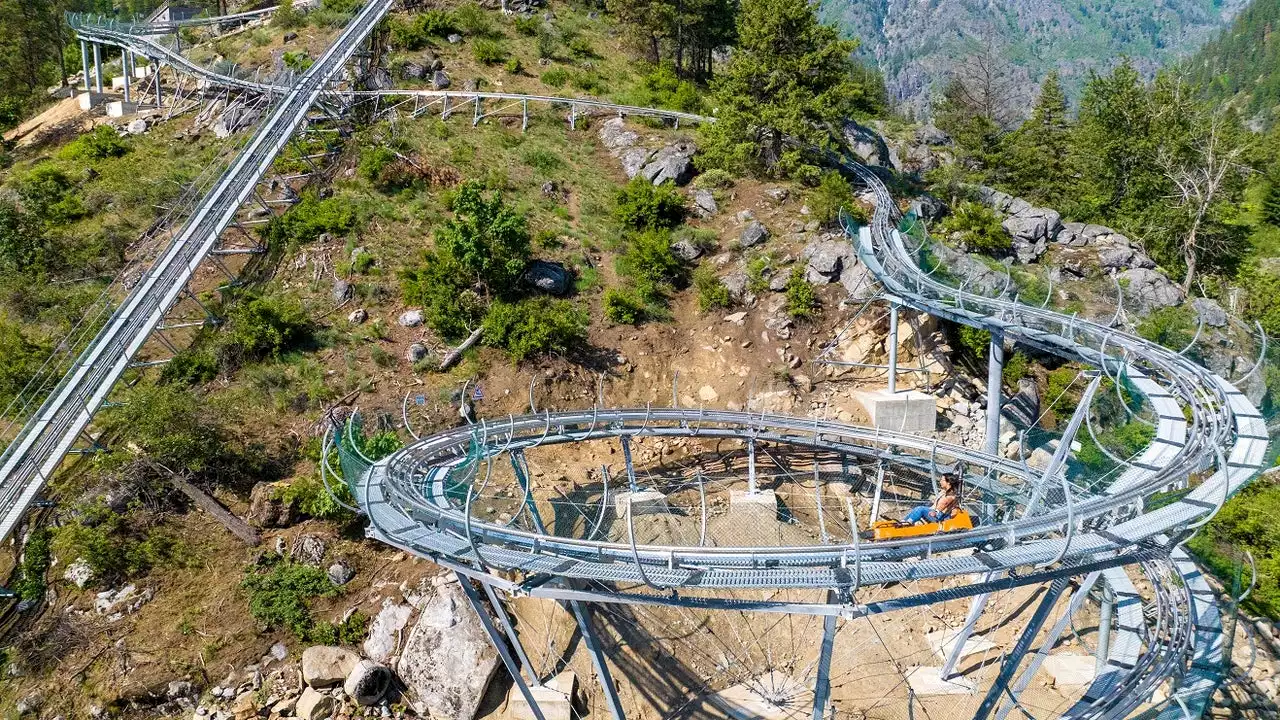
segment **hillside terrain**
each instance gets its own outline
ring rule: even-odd
[[[925,109],[959,59],[990,43],[1013,63],[1026,99],[1048,71],[1056,70],[1073,95],[1079,90],[1091,71],[1106,72],[1122,57],[1128,57],[1147,76],[1168,62],[1194,52],[1245,7],[1249,0],[1171,0],[1155,4],[1143,0],[1006,0],[999,2],[974,0],[822,0],[822,16],[838,25],[847,35],[861,39],[863,55],[874,60],[883,73],[890,96],[916,111]]]
[[[1280,38],[1276,35],[1280,27],[1280,0],[1254,0],[1229,26],[1185,63],[1188,74],[1214,100],[1230,102],[1258,127],[1270,126],[1275,123],[1280,105]]]

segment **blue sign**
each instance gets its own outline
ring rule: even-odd
[[[416,396],[414,400],[416,405],[420,406],[424,406],[426,402],[425,396],[420,394]]]
[[[473,400],[480,400],[484,399],[484,394],[481,387],[477,386],[474,391],[472,397]]]

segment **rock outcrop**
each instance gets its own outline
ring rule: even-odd
[[[397,672],[410,691],[409,696],[417,713],[431,717],[472,718],[498,665],[498,657],[485,632],[457,584],[450,582],[439,586],[437,594],[424,605],[397,664]]]

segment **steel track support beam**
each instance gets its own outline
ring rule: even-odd
[[[461,572],[454,572],[473,610],[479,619],[492,644],[497,651],[504,665],[529,706],[536,720],[546,720],[521,671],[520,667],[512,656],[501,633],[499,632],[481,601],[480,595],[472,585],[470,579]],[[487,589],[489,585],[482,583]]]
[[[987,388],[987,410],[984,452],[994,456],[998,454],[1001,419],[1000,414],[1002,402],[1001,394],[1002,376],[1005,360],[1004,334],[1001,330],[994,329],[990,332],[991,338],[989,348]]]
[[[101,45],[95,41],[93,48],[95,84],[96,92],[100,94],[104,92],[103,78]]]
[[[130,60],[131,54],[129,50],[123,49],[121,55],[121,60],[124,82],[124,102],[128,103],[132,102],[132,73]]]
[[[899,334],[898,330],[899,320],[899,311],[897,303],[890,303],[890,327],[888,339],[888,392],[894,395],[897,391],[898,355]]]
[[[1004,720],[1015,707],[1019,696],[1030,684],[1034,676],[1056,644],[1073,617],[1083,605],[1089,593],[1100,577],[1102,571],[1095,571],[1087,576],[1073,595],[1063,614],[1051,628],[1040,648],[1030,661],[997,711],[995,720]]]
[[[1112,629],[1116,597],[1114,592],[1109,585],[1104,584],[1102,589],[1099,613],[1098,637],[1096,653],[1096,675],[1101,676],[1105,670],[1109,659]]]
[[[972,635],[990,597],[990,593],[975,596],[971,601],[969,610],[965,623],[957,633],[955,637],[955,644],[949,652],[940,673],[941,677],[945,680],[949,679],[955,675],[955,668],[963,654],[963,648]],[[997,573],[993,572],[987,574],[983,582],[990,582],[998,577]]]
[[[837,616],[829,615],[823,618],[823,633],[818,660],[817,673],[814,691],[813,720],[823,720],[827,707],[830,702],[830,668],[837,628]],[[839,601],[835,591],[828,591],[828,603],[835,603]]]
[[[528,677],[530,682],[534,686],[541,686],[538,674],[530,662],[508,613],[492,587],[486,583],[482,583],[484,591],[500,622],[508,639]]]
[[[1026,627],[1008,656],[1006,657],[999,673],[974,716],[973,720],[987,720],[997,703],[1003,699],[1008,691],[1010,681],[1067,585],[1069,578],[1063,577],[1052,582]]]
[[[748,492],[752,495],[756,494],[758,490],[757,485],[755,437],[748,437],[747,441],[748,459]]]
[[[525,494],[526,500],[525,504],[536,528],[541,534],[547,534],[546,528],[531,492],[527,473],[524,466],[526,462],[522,449],[514,449],[509,454],[511,463],[521,489]]]
[[[80,43],[82,59],[83,85],[85,92],[92,92],[88,44],[85,40],[81,40]]]
[[[630,444],[630,436],[624,434],[619,436],[620,442],[622,447],[626,472],[628,477],[629,489],[633,494],[638,491]]]
[[[612,677],[603,648],[591,624],[589,606],[579,601],[568,601],[567,603],[574,615],[584,641],[588,648],[597,677],[605,696],[612,720],[625,720],[625,716],[615,683]]]

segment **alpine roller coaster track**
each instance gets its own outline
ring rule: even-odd
[[[564,601],[574,608],[585,637],[591,634],[581,609],[589,603],[808,615],[824,617],[823,656],[829,659],[836,618],[853,619],[970,597],[977,615],[986,596],[1016,587],[1044,586],[1046,594],[988,690],[974,717],[1024,712],[1018,697],[1098,582],[1114,597],[1118,623],[1095,680],[1062,718],[1194,717],[1203,713],[1222,678],[1223,632],[1214,594],[1180,546],[1260,470],[1269,440],[1262,415],[1234,385],[1180,354],[1110,326],[947,285],[922,269],[920,252],[896,226],[897,208],[887,188],[869,167],[834,159],[873,192],[877,206],[869,228],[845,223],[847,238],[883,287],[882,299],[1095,367],[1086,400],[1103,381],[1142,397],[1155,425],[1155,441],[1135,458],[1116,459],[1123,470],[1105,484],[1069,477],[1060,456],[1045,470],[913,434],[871,429],[821,419],[697,408],[667,408],[604,408],[552,411],[485,420],[423,438],[381,461],[371,462],[359,450],[357,422],[328,432],[321,474],[330,482],[329,450],[336,450],[348,488],[369,520],[368,535],[437,562],[482,583],[522,660],[525,656],[494,592]],[[862,540],[850,499],[847,528],[839,532],[818,513],[821,541],[770,545],[705,543],[709,503],[699,475],[701,531],[695,540],[673,544],[638,543],[630,498],[619,518],[605,473],[598,501],[570,525],[544,523],[523,452],[534,448],[615,439],[622,443],[627,466],[626,492],[643,492],[632,467],[630,443],[647,437],[742,441],[751,447],[750,478],[755,479],[755,442],[813,454],[814,490],[849,480],[823,469],[818,457],[833,455],[881,469],[873,500],[878,505],[887,467],[926,494],[940,464],[960,463],[983,502],[973,510],[984,521],[968,532],[880,542]],[[195,64],[153,37],[172,30],[72,18],[80,39],[126,47],[218,87],[261,93],[277,100],[270,114],[176,236],[0,457],[0,538],[9,535],[249,194],[342,67],[390,8],[391,0],[373,0],[361,9],[326,53],[293,84],[268,84],[229,76]],[[678,122],[713,122],[714,118],[584,99],[473,92],[334,91],[348,103],[372,102],[376,112],[421,114],[439,108],[444,118],[473,105],[473,122],[517,106],[527,122],[529,102],[568,108],[571,124],[580,112],[646,116]],[[478,517],[477,506],[502,455],[510,458],[520,489],[510,518]],[[1200,481],[1176,502],[1147,511],[1144,500],[1172,488],[1186,488],[1193,476]],[[861,600],[874,589],[911,587],[920,580],[941,581],[934,590]],[[526,697],[529,689],[486,614],[485,624]],[[781,590],[821,591],[827,602],[777,600]],[[1055,624],[1045,624],[1071,578],[1081,579]],[[828,692],[820,670],[813,717],[825,717]],[[1138,568],[1151,586],[1145,604],[1125,568]],[[1159,685],[1172,678],[1177,688],[1163,703],[1150,702]],[[608,677],[596,643],[589,640],[600,676]],[[606,690],[612,715],[622,716],[615,692]]]

